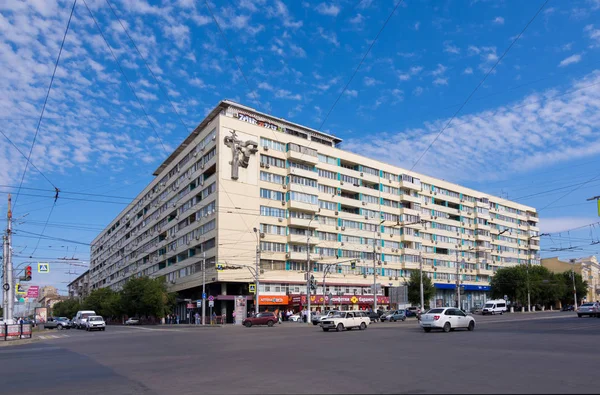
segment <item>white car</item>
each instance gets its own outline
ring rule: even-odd
[[[429,332],[433,329],[442,329],[445,333],[458,328],[464,328],[470,331],[473,331],[475,327],[475,319],[458,308],[435,308],[430,310],[426,313],[421,315],[420,325],[425,332]]]
[[[125,321],[125,325],[138,325],[140,324],[140,320],[137,318],[129,318],[129,319]]]
[[[356,328],[363,330],[367,328],[370,323],[370,318],[359,312],[345,312],[341,311],[334,314],[323,319],[320,324],[324,332],[334,329],[339,332],[345,330],[343,329],[350,330]]]
[[[600,303],[595,302],[597,303],[585,303],[580,306],[577,310],[577,314],[580,319],[583,315],[587,315],[591,317],[600,317]]]
[[[301,316],[299,314],[296,314],[289,316],[289,321],[296,322],[302,321],[301,320]]]
[[[89,316],[86,323],[86,331],[98,330],[105,331],[106,327],[106,325],[104,319],[100,316],[95,315],[93,316]]]

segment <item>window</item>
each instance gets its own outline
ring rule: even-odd
[[[337,235],[336,233],[332,233],[317,231],[316,233],[317,237],[321,240],[328,241],[337,241]]]
[[[285,161],[281,159],[262,154],[261,155],[261,164],[278,167],[281,168],[285,168]]]
[[[309,213],[302,212],[296,211],[290,211],[289,213],[291,218],[307,219],[309,220],[313,219],[313,215]],[[319,218],[321,217],[316,217]]]
[[[349,176],[344,174],[340,174],[340,180],[344,182],[347,182],[354,185],[360,185],[359,179],[358,178]]]
[[[377,204],[379,203],[379,199],[378,197],[364,194],[362,196],[362,201],[369,203]]]
[[[286,151],[285,146],[285,144],[283,143],[262,137],[261,136],[260,141],[261,146],[265,147],[265,146],[269,148],[277,151],[284,152]]]
[[[311,165],[290,161],[289,160],[289,164],[291,168],[298,168],[303,170],[312,171],[314,170],[314,167]]]
[[[318,188],[320,192],[332,195],[332,196],[336,194],[336,188],[325,185],[320,184],[318,187]]]
[[[312,179],[307,178],[295,175],[292,175],[290,178],[292,183],[316,188],[317,186],[317,181]]]
[[[337,173],[321,169],[318,169],[319,178],[320,177],[322,177],[330,179],[337,179]]]
[[[320,208],[334,211],[337,210],[337,203],[320,200],[319,202],[319,206]]]
[[[304,193],[293,191],[292,191],[290,195],[292,201],[298,201],[303,203],[314,204],[314,205],[318,204],[318,198],[316,195],[312,195]]]
[[[274,200],[284,200],[284,193],[282,192],[270,190],[262,188],[260,190],[260,196],[263,198]]]
[[[399,176],[394,174],[383,171],[382,172],[382,178],[394,181],[394,182],[398,182],[399,180]]]
[[[284,243],[268,242],[261,242],[260,245],[261,251],[282,252],[286,252],[286,244]]]
[[[317,151],[314,149],[303,146],[297,145],[299,144],[289,143],[288,146],[289,146],[289,150],[293,151],[312,156],[317,157]]]
[[[373,175],[378,177],[379,175],[379,170],[365,166],[362,166],[361,171],[364,173]]]
[[[260,209],[260,215],[263,216],[267,216],[285,218],[286,216],[286,210],[284,209],[275,208],[271,207],[261,206]]]
[[[260,224],[260,232],[262,233],[280,235],[286,235],[286,227],[282,226],[273,225],[267,224]]]
[[[360,229],[361,225],[361,222],[354,221],[348,220],[342,220],[342,226],[350,228],[359,229]]]
[[[260,177],[261,181],[269,182],[279,184],[284,184],[285,182],[285,177],[280,175],[275,174],[266,172],[265,171],[261,171],[260,173]]]
[[[318,154],[318,157],[319,161],[325,163],[333,165],[337,165],[337,160],[336,158],[321,154]]]

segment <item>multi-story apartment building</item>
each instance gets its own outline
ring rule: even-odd
[[[348,309],[373,302],[373,288],[377,289],[379,304],[387,305],[388,288],[405,284],[411,272],[422,267],[438,289],[432,305],[454,305],[457,282],[464,290],[461,306],[466,308],[484,301],[488,294],[490,278],[499,267],[521,264],[539,264],[538,216],[534,208],[404,169],[340,149],[341,139],[229,101],[222,101],[163,163],[154,173],[156,177],[125,210],[121,212],[93,242],[91,247],[90,286],[119,288],[132,276],[164,276],[173,291],[178,291],[183,299],[199,299],[201,294],[203,258],[206,270],[207,293],[216,297],[217,309],[230,316],[235,295],[246,295],[250,308],[253,303],[249,289],[258,252],[260,256],[260,304],[265,307],[276,304],[297,308],[305,303],[307,260],[309,256],[315,279],[322,284],[324,271],[328,271],[325,288],[320,283],[311,300],[320,305],[323,299],[319,295],[333,295],[334,303]],[[374,274],[378,287],[372,287]]]
[[[74,280],[68,284],[68,293],[69,297],[74,298],[81,300],[89,295],[89,270],[87,270],[80,275]]]

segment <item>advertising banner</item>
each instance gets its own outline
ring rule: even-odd
[[[31,284],[27,290],[26,297],[28,298],[32,298],[34,299],[39,297],[39,286],[32,285]]]
[[[45,323],[47,320],[47,308],[43,307],[39,307],[35,309],[35,317],[36,323]]]
[[[242,325],[243,320],[246,318],[247,314],[247,301],[245,296],[236,296],[235,299],[235,320],[234,324],[237,325]]]
[[[374,300],[373,295],[343,295],[341,296],[332,296],[331,300],[333,304],[349,304],[368,305],[373,304]],[[318,304],[322,304],[324,300],[328,304],[330,299],[328,295],[311,295],[311,304],[317,303]],[[291,297],[293,304],[301,304],[303,305],[307,303],[305,295],[299,295]],[[386,305],[390,303],[389,297],[381,296],[377,296],[377,300],[378,304],[382,305]]]

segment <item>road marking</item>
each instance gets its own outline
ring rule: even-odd
[[[482,320],[476,321],[477,324],[494,323],[516,322],[525,322],[539,320],[560,319],[570,318],[574,318],[574,316],[564,316],[560,315],[562,316],[545,317],[541,317],[521,318],[516,319],[498,320]]]
[[[176,329],[172,329],[152,328],[138,327],[130,326],[126,326],[126,328],[142,330],[151,331],[166,331],[177,332],[181,332],[181,330]]]

